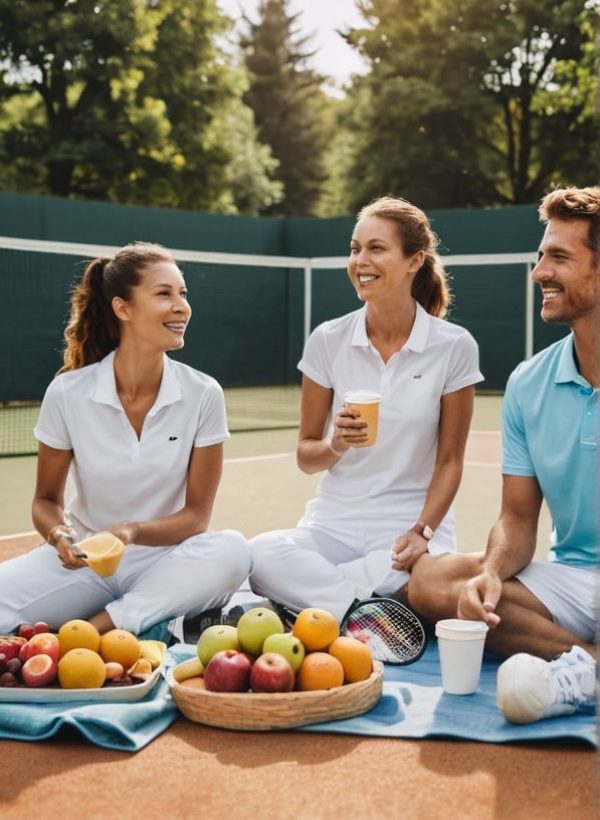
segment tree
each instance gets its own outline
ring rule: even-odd
[[[231,180],[236,177],[234,151],[239,149],[241,137],[226,126],[236,105],[248,125],[244,150],[254,161],[256,188],[262,192],[261,204],[277,199],[278,188],[269,177],[274,164],[266,149],[256,144],[256,133],[240,101],[247,84],[244,69],[229,64],[217,39],[231,23],[219,13],[214,0],[0,0],[0,65],[4,66],[0,83],[0,151],[12,164],[0,181],[18,189],[134,203],[232,211],[238,210]]]
[[[262,0],[258,10],[260,20],[256,24],[246,18],[248,31],[241,41],[246,66],[250,73],[250,87],[243,98],[253,110],[260,140],[269,145],[274,156],[280,162],[276,177],[284,186],[284,198],[277,206],[264,209],[265,213],[279,213],[289,215],[305,215],[311,213],[319,197],[324,178],[323,153],[327,139],[323,121],[323,110],[328,102],[320,87],[323,78],[306,66],[311,54],[306,48],[310,38],[298,36],[297,15],[288,13],[287,0]]]
[[[432,0],[424,5],[415,0],[360,0],[359,4],[368,27],[346,35],[371,63],[371,74],[355,83],[354,127],[362,126],[351,174],[358,182],[351,205],[357,206],[370,197],[391,189],[429,207],[535,202],[551,182],[585,183],[596,177],[594,146],[595,142],[593,25],[595,0],[583,8],[579,0]]]

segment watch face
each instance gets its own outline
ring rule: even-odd
[[[427,541],[431,540],[434,534],[433,530],[427,525],[425,525],[423,529],[423,536]]]

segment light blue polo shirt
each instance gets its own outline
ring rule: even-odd
[[[600,527],[598,489],[600,485],[598,471],[600,462],[598,445],[600,418],[599,410],[600,390],[593,388],[578,371],[575,361],[573,335],[565,337],[517,367],[509,379],[503,404],[503,475],[536,476],[550,511],[553,525],[550,559],[576,567],[596,567],[599,562]]]

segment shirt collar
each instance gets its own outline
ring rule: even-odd
[[[425,347],[429,330],[430,316],[418,302],[415,302],[416,306],[415,318],[411,332],[403,348],[411,350],[415,352],[422,352]],[[357,318],[354,329],[351,342],[352,346],[367,347],[370,345],[366,327],[366,306],[357,312]]]
[[[575,383],[584,386],[590,386],[585,379],[578,371],[575,358],[574,343],[574,338],[572,332],[565,339],[560,354],[556,371],[555,379],[555,383]]]
[[[102,404],[112,406],[122,411],[123,407],[117,392],[114,370],[114,360],[116,351],[112,351],[99,363],[95,389],[92,395],[92,400]],[[163,407],[182,399],[183,395],[173,364],[167,355],[163,355],[163,373],[158,394],[154,403],[147,416],[153,416]]]

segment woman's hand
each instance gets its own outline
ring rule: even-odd
[[[423,554],[427,552],[428,542],[424,537],[413,530],[411,530],[397,538],[392,549],[392,569],[401,571],[402,570],[410,572],[417,561]]]
[[[129,522],[121,522],[108,530],[110,532],[122,541],[125,546],[135,543],[138,536],[139,524],[133,522]]]
[[[66,524],[58,524],[49,531],[46,541],[56,549],[59,558],[66,569],[72,570],[76,570],[87,566],[82,553],[75,545],[75,539],[76,535],[74,530]]]
[[[333,428],[333,432],[330,446],[336,454],[340,455],[352,447],[356,447],[365,443],[367,439],[367,423],[360,419],[360,412],[349,406],[344,405],[335,418]]]

